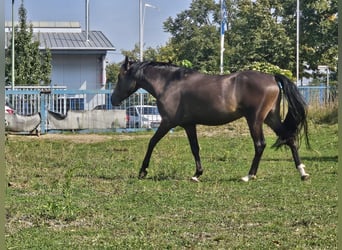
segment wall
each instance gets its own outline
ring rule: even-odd
[[[67,86],[68,89],[103,89],[104,85],[102,81],[102,55],[96,54],[83,55],[77,54],[58,54],[52,53],[52,67],[51,84],[61,86],[59,85]]]
[[[69,89],[76,90],[91,90],[104,89],[105,84],[103,76],[105,73],[103,70],[103,65],[104,56],[100,54],[58,54],[52,53],[52,67],[53,69],[51,77],[51,86],[65,86]],[[87,95],[84,105],[84,109],[90,109],[98,105],[105,104],[105,99],[101,100],[97,95]],[[69,98],[77,98],[80,96],[76,95]]]

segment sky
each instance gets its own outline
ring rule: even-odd
[[[120,50],[132,50],[135,44],[139,44],[139,0],[89,0],[89,26],[90,30],[98,30],[103,32],[105,36],[109,39],[116,49],[116,52],[111,52],[107,55],[109,62],[121,62],[124,58]],[[171,35],[163,30],[163,22],[170,16],[174,18],[179,13],[184,10],[188,9],[192,0],[143,0],[143,5],[146,3],[158,8],[145,7],[144,38],[144,48],[151,47],[155,47],[165,45]],[[40,21],[77,21],[81,23],[82,29],[85,29],[85,6],[86,0],[24,0],[24,6],[27,11],[27,22]],[[12,0],[5,0],[5,15],[6,21],[12,21]],[[14,20],[18,22],[18,9],[22,0],[14,0]]]

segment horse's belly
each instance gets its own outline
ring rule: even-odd
[[[218,125],[222,125],[236,120],[242,117],[241,113],[236,112],[227,114],[223,114],[212,112],[214,113],[208,113],[194,114],[190,117],[189,118],[191,119],[185,119],[191,122],[197,124],[213,126]]]

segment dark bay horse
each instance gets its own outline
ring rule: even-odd
[[[290,147],[295,165],[301,176],[302,181],[309,178],[299,157],[297,143],[303,127],[306,141],[308,144],[307,125],[306,119],[307,111],[305,101],[294,84],[289,79],[282,75],[272,75],[254,71],[246,71],[225,75],[206,75],[190,69],[178,67],[167,63],[153,62],[130,62],[127,57],[121,67],[116,87],[111,97],[112,103],[115,107],[141,87],[156,98],[159,111],[162,118],[161,124],[151,139],[139,173],[139,178],[144,178],[147,174],[147,170],[152,152],[157,143],[166,135],[169,130],[177,126],[183,127],[186,132],[196,164],[196,171],[191,180],[197,181],[203,172],[199,152],[199,147],[196,130],[196,124],[209,125],[222,125],[244,117],[247,121],[252,139],[254,143],[255,153],[248,175],[241,179],[245,182],[255,178],[263,151],[266,145],[263,132],[263,123],[267,124],[276,134],[278,138],[274,146],[278,147],[285,145]],[[287,98],[288,110],[285,119],[281,121],[280,112],[281,92]]]

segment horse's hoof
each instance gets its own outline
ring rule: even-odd
[[[192,177],[191,178],[192,183],[193,182],[198,182],[196,183],[200,182],[198,178],[199,177],[194,176]]]
[[[255,175],[248,175],[246,176],[241,178],[241,181],[246,182],[250,181],[248,180],[252,180],[256,179],[256,176]]]
[[[301,180],[304,181],[306,181],[310,179],[310,175],[306,174],[306,175],[301,176]]]
[[[146,177],[147,173],[147,171],[145,170],[143,170],[139,172],[139,174],[138,178],[140,179],[144,179]]]

